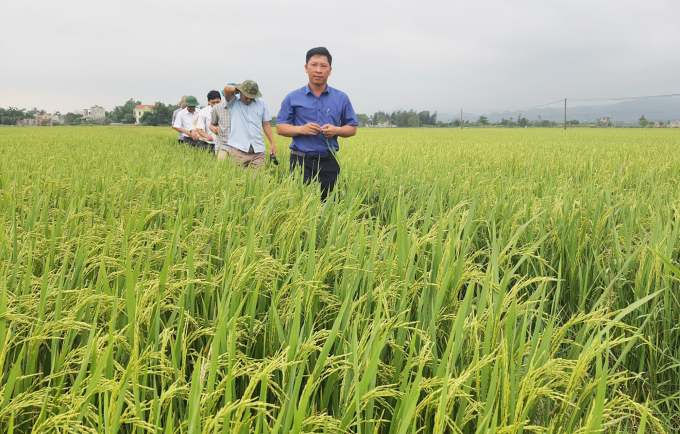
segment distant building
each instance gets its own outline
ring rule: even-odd
[[[50,117],[53,115],[43,112],[42,115],[36,115],[38,127],[39,126],[53,126],[52,118]]]
[[[35,118],[30,118],[28,119],[18,119],[16,123],[17,126],[38,126],[38,120]]]
[[[97,106],[95,106],[90,109],[91,116],[96,120],[100,120],[105,119],[105,112],[104,108]]]
[[[102,107],[94,106],[90,108],[82,108],[82,116],[87,120],[101,120],[105,119],[105,111]]]
[[[611,126],[611,117],[603,117],[598,120],[598,125],[602,127],[607,127]]]
[[[676,122],[670,124],[669,127],[676,128],[680,128],[680,121],[676,121]]]
[[[366,127],[381,128],[388,128],[395,127],[397,126],[392,124],[388,121],[383,121],[385,122],[378,122],[374,125],[367,124]]]
[[[53,124],[57,123],[60,124],[64,124],[65,122],[65,116],[61,114],[48,114],[47,116],[50,118]]]
[[[152,111],[155,109],[155,105],[137,105],[134,109],[133,113],[136,120],[136,124],[140,124],[141,117],[142,117],[144,113]]]

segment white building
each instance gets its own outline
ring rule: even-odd
[[[65,122],[65,116],[61,114],[48,114],[47,117],[48,117],[52,120],[53,124],[55,123],[64,124]]]
[[[94,106],[90,108],[82,108],[82,114],[85,119],[101,120],[105,119],[105,112],[104,108],[98,106]]]
[[[140,124],[141,118],[142,117],[144,113],[152,111],[155,109],[155,105],[136,105],[134,110],[133,112],[136,122],[136,124]]]
[[[105,112],[104,108],[97,106],[95,106],[90,109],[91,116],[96,120],[106,119],[105,118]]]

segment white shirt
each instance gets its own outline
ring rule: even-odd
[[[174,126],[175,121],[178,113],[183,109],[180,107],[173,112],[172,119],[172,125]],[[182,138],[182,133],[179,133],[178,131],[178,139],[181,140]]]
[[[189,112],[187,108],[183,108],[178,114],[172,127],[184,129],[190,132],[192,124],[194,120],[201,110],[195,109],[193,114]],[[182,138],[189,137],[189,136],[181,132]]]
[[[211,140],[206,142],[210,144],[215,144],[215,135],[211,131],[209,127],[211,123],[212,106],[208,106],[200,110],[198,117],[198,122],[197,120],[196,128],[204,131],[208,135],[213,138]]]

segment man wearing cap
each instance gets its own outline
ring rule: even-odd
[[[191,132],[192,125],[199,112],[196,108],[199,105],[197,99],[193,96],[187,96],[184,102],[185,108],[178,113],[173,124],[173,128],[180,133],[182,138],[181,141],[189,144],[193,146],[197,146],[197,142],[199,137],[196,131]]]
[[[321,197],[323,201],[333,191],[340,169],[334,154],[339,151],[338,137],[348,138],[355,135],[359,122],[348,96],[344,93],[327,85],[327,80],[331,73],[332,57],[326,47],[318,47],[307,51],[305,70],[309,78],[308,85],[292,92],[286,96],[276,119],[277,123],[276,128],[279,135],[293,138],[291,145],[290,168],[291,172],[301,167],[304,181],[308,183],[317,177],[321,187]]]
[[[174,111],[172,117],[172,123],[170,124],[174,125],[176,118],[177,114],[183,109],[185,108],[184,102],[187,96],[186,95],[181,98],[180,106],[181,107],[175,110]],[[178,132],[178,142],[182,144],[182,133]]]
[[[251,80],[247,80],[238,85],[227,85],[224,89],[224,95],[227,102],[226,106],[229,111],[231,124],[228,139],[227,151],[233,161],[245,169],[250,166],[256,169],[265,163],[265,147],[263,135],[263,129],[270,143],[270,154],[275,154],[276,148],[272,130],[270,124],[271,116],[259,90],[257,83]]]

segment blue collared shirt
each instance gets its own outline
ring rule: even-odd
[[[231,128],[228,139],[228,146],[233,147],[247,153],[251,145],[255,153],[265,152],[265,147],[263,133],[263,122],[269,122],[271,117],[266,104],[262,98],[257,98],[248,105],[242,102],[239,95],[235,95],[227,104],[231,118]]]
[[[348,96],[339,90],[327,86],[324,92],[318,97],[312,92],[309,85],[294,91],[287,95],[283,101],[276,120],[277,124],[288,124],[296,126],[301,126],[310,123],[315,123],[321,126],[328,124],[341,127],[346,125],[359,126],[358,120]],[[339,148],[337,137],[327,139],[320,133],[315,136],[301,135],[294,137],[289,148],[314,155],[324,156],[330,153],[329,145],[337,152]]]

